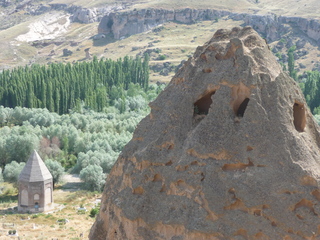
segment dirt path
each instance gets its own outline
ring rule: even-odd
[[[66,191],[75,191],[80,189],[81,187],[82,182],[78,174],[65,174],[62,181],[62,189]]]

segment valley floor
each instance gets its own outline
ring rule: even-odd
[[[68,240],[87,239],[91,227],[95,219],[89,216],[91,209],[96,207],[99,204],[101,195],[79,190],[80,179],[74,175],[66,175],[65,180],[69,180],[54,191],[54,202],[58,205],[61,210],[57,209],[53,212],[49,213],[29,214],[10,214],[9,209],[18,206],[16,202],[11,203],[10,206],[6,205],[6,207],[0,204],[1,217],[0,218],[0,240],[10,240],[14,239],[27,240],[45,240],[50,239]],[[8,231],[16,230],[18,234],[9,236]],[[67,219],[65,224],[63,223],[58,223],[63,219]],[[77,210],[80,208],[85,208],[87,211]],[[8,214],[3,214],[6,210]]]

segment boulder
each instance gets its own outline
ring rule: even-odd
[[[79,8],[72,16],[71,18],[72,22],[78,22],[88,24],[88,23],[92,23],[97,21],[97,13],[96,9]]]
[[[65,56],[71,56],[73,53],[71,50],[67,49],[63,49],[63,56],[67,57]]]
[[[297,50],[298,49],[300,49],[304,47],[307,41],[304,39],[299,39],[296,43]]]
[[[320,173],[320,141],[319,128],[306,104],[304,97],[297,83],[284,72],[263,39],[251,27],[218,30],[208,42],[202,46],[198,47],[193,57],[189,58],[175,75],[169,84],[154,102],[150,103],[151,113],[140,122],[131,140],[124,148],[108,176],[102,198],[100,211],[90,233],[90,240],[117,239],[209,240],[220,239],[320,239],[320,191],[319,187]]]

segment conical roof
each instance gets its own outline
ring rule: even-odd
[[[34,150],[30,156],[25,166],[21,172],[19,176],[19,181],[28,182],[38,182],[50,179],[52,179],[52,176],[48,169],[38,154],[36,150]]]
[[[197,48],[195,53],[176,74],[169,84],[154,102],[150,103],[151,112],[138,126],[131,140],[124,148],[108,177],[102,199],[101,210],[91,230],[90,239],[176,239],[191,240],[196,239],[207,240],[220,239],[320,239],[320,188],[320,139],[319,128],[306,104],[304,97],[297,83],[284,72],[264,40],[250,27],[218,30],[209,42]]]

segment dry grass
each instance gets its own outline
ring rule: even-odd
[[[62,210],[50,213],[42,214],[44,213],[36,214],[9,214],[1,216],[0,221],[0,240],[18,239],[17,237],[7,236],[9,230],[15,229],[18,232],[20,239],[26,240],[55,239],[63,240],[80,239],[87,239],[91,227],[94,222],[94,218],[89,217],[90,210],[96,206],[96,200],[100,198],[102,195],[83,191],[72,191],[59,189],[54,191],[54,199],[55,203],[65,207]],[[9,205],[0,204],[0,211],[2,211],[11,207],[17,206],[17,201],[11,201]],[[82,205],[87,208],[88,211],[84,214],[78,214],[77,209]],[[65,224],[60,224],[56,221],[60,219],[67,219],[70,221]],[[79,238],[81,233],[83,234],[83,238]]]
[[[210,8],[223,9],[240,12],[245,12],[249,13],[258,12],[259,14],[272,13],[279,15],[301,16],[319,18],[320,14],[319,5],[319,0],[284,0],[220,0],[216,1],[208,0],[204,0],[200,2],[197,0],[157,0],[131,1],[121,1],[124,3],[132,4],[131,8],[159,8],[176,9],[189,7],[190,8],[202,8],[200,9]],[[118,3],[114,0],[54,0],[50,3],[61,3],[79,5],[86,7],[94,7]]]
[[[78,46],[72,46],[65,44],[58,46],[51,45],[40,50],[48,54],[53,48],[57,54],[52,57],[51,61],[63,61],[67,62],[80,61],[84,60],[85,54],[84,49],[89,48],[91,54],[100,57],[115,59],[127,55],[135,57],[138,54],[142,55],[146,50],[158,48],[162,50],[159,54],[155,53],[151,53],[151,64],[155,64],[163,62],[169,61],[174,65],[179,65],[182,60],[187,60],[193,53],[198,46],[209,40],[217,29],[238,26],[244,22],[241,21],[237,22],[225,19],[221,19],[217,22],[213,21],[206,21],[200,22],[195,25],[181,24],[170,22],[163,25],[163,29],[159,32],[152,32],[152,31],[131,36],[127,38],[117,41],[111,39],[95,41],[88,37],[96,34],[98,24],[94,23],[86,25],[74,23],[71,29],[65,39],[73,39],[79,42]],[[157,73],[150,75],[152,81],[169,81],[174,73],[172,73],[168,76],[162,76]],[[71,57],[62,57],[62,49],[67,48],[74,52]],[[167,55],[166,59],[162,61],[156,60],[160,54]]]
[[[201,45],[209,39],[218,28],[230,28],[241,25],[242,21],[238,22],[220,18],[218,22],[210,21],[205,21],[192,25],[169,23],[164,24],[164,29],[159,32],[150,32],[134,35],[122,40],[116,41],[110,38],[96,41],[91,39],[97,33],[98,23],[87,24],[73,23],[69,26],[67,33],[62,35],[61,39],[65,41],[62,45],[51,44],[45,47],[40,48],[36,48],[27,43],[13,40],[16,36],[27,32],[30,21],[0,32],[0,46],[2,50],[0,53],[0,60],[1,68],[8,68],[13,66],[29,64],[31,62],[43,64],[49,62],[72,62],[85,60],[85,49],[90,47],[90,53],[99,57],[115,59],[126,55],[133,56],[137,54],[141,54],[148,49],[153,48],[161,48],[161,53],[167,56],[164,62],[168,61],[177,66],[183,60],[187,60],[193,53],[197,46]],[[166,0],[154,1],[147,0],[143,1],[127,1],[134,4],[133,8],[159,7],[166,8],[178,8],[182,7],[207,8],[236,9],[236,11],[241,11],[272,12],[280,15],[284,11],[290,11],[298,6],[306,12],[302,13],[295,13],[300,15],[306,14],[319,15],[319,8],[312,8],[313,14],[308,6],[314,6],[317,0],[304,0],[305,7],[301,7],[301,2],[294,0],[259,0],[257,4],[255,0],[239,0],[217,1],[206,0],[202,1],[200,7],[198,1],[192,0],[183,1],[179,0],[172,1]],[[108,0],[106,3],[101,0],[90,1],[78,0],[54,0],[50,3],[62,3],[78,5],[85,3],[88,6],[114,3],[114,0]],[[152,81],[169,81],[174,73],[172,73],[168,76],[162,76],[157,73],[152,73],[150,77]],[[151,64],[156,64],[162,62],[155,59],[160,55],[153,53],[151,57]],[[74,53],[67,57],[63,57],[63,51],[64,47],[70,50]],[[72,46],[70,42],[77,42],[78,44]],[[50,56],[51,51],[55,51],[55,55]],[[290,3],[290,9],[285,6]]]

